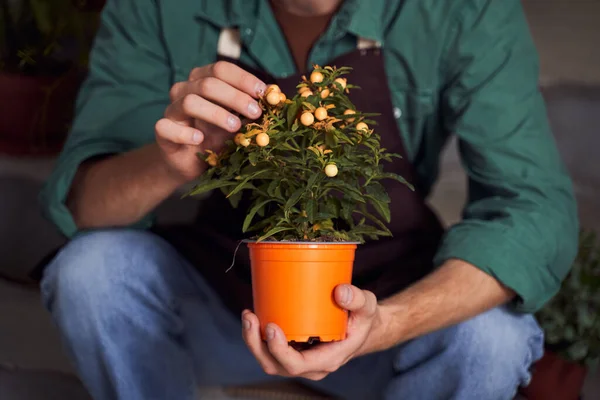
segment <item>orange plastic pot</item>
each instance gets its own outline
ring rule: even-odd
[[[283,330],[288,341],[305,342],[316,340],[323,342],[338,341],[346,338],[347,312],[335,303],[333,292],[337,285],[351,283],[356,243],[250,242],[248,246],[250,251],[254,310],[260,320],[263,339],[265,338],[265,326],[269,323],[275,323]]]

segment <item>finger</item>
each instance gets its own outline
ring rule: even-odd
[[[235,64],[223,61],[217,61],[219,62],[202,67],[193,69],[190,74],[189,80],[192,81],[208,77],[215,77],[242,91],[255,98],[257,98],[265,92],[266,88],[266,84],[252,74],[246,71]]]
[[[242,314],[242,336],[246,344],[266,374],[271,375],[284,375],[283,369],[270,353],[266,345],[262,340],[260,330],[260,325],[257,316],[246,309]]]
[[[166,142],[187,145],[200,145],[204,140],[204,135],[200,130],[187,126],[179,124],[166,118],[161,119],[155,124],[156,138],[158,142]]]
[[[219,127],[225,130],[233,133],[240,129],[241,123],[239,118],[221,107],[195,94],[188,94],[182,98],[168,106],[165,112],[165,117],[181,124],[188,124],[191,118],[198,119]]]
[[[284,369],[289,375],[297,377],[309,372],[321,372],[321,369],[313,365],[308,365],[305,360],[301,352],[299,352],[289,345],[284,333],[277,325],[270,323],[266,327],[267,347],[274,358]]]
[[[172,103],[180,99],[186,94],[188,93],[188,88],[190,84],[190,83],[186,81],[187,82],[178,82],[174,84],[171,88],[169,92],[169,96]]]
[[[352,312],[353,315],[367,316],[371,316],[375,314],[377,309],[377,300],[375,296],[372,292],[359,289],[356,286],[344,284],[345,285],[339,285],[335,288],[334,295],[336,301],[338,305],[347,310]]]
[[[231,109],[249,118],[254,119],[258,118],[261,113],[261,109],[257,101],[249,95],[225,82],[217,78],[211,77],[207,77],[195,81],[189,84],[188,90],[195,94],[197,94],[204,98],[217,103],[228,109]]]

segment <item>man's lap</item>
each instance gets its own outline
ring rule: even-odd
[[[133,314],[139,312],[134,299],[118,295],[127,287],[153,301],[177,296],[177,305],[166,309],[176,311],[184,327],[173,331],[190,354],[200,385],[218,385],[239,384],[275,379],[264,374],[242,340],[240,319],[230,313],[198,273],[167,243],[151,233],[126,230],[110,230],[80,235],[62,250],[46,271],[42,287],[46,304],[52,310],[52,300],[61,291],[70,291],[73,301],[83,296],[91,307],[123,307]],[[461,324],[413,340],[388,351],[357,358],[320,382],[306,382],[314,387],[345,398],[368,398],[378,391],[384,391],[385,398],[398,398],[398,393],[415,393],[427,385],[439,385],[441,394],[463,375],[471,374],[478,381],[470,383],[473,387],[491,385],[500,389],[527,383],[529,364],[541,355],[541,331],[531,316],[511,313],[507,308],[497,308]],[[88,265],[99,257],[103,258],[102,271],[90,271]],[[130,304],[118,305],[126,300]],[[432,364],[431,359],[440,360]],[[506,382],[495,382],[503,378]]]

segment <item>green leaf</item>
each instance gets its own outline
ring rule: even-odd
[[[203,181],[197,184],[187,195],[190,196],[194,196],[208,192],[213,190],[236,185],[236,183],[228,181],[220,180],[206,180],[208,181]]]
[[[352,186],[345,182],[341,181],[335,181],[337,182],[326,184],[325,187],[335,189],[339,191],[343,194],[349,196],[351,199],[361,203],[365,203],[363,195],[357,188]]]
[[[337,148],[338,144],[337,138],[334,132],[332,131],[327,131],[325,137],[325,142],[327,147],[333,149]]]
[[[391,221],[391,215],[389,205],[389,203],[386,203],[375,198],[374,196],[370,195],[366,195],[365,197],[370,200],[369,201],[369,202],[374,208],[381,217],[388,223]]]
[[[295,132],[297,131],[299,127],[298,120],[295,120],[292,125],[291,128],[292,131]]]
[[[306,207],[307,217],[310,223],[314,223],[314,222],[316,218],[316,213],[318,205],[314,199],[311,199],[306,202]]]
[[[295,190],[286,203],[284,207],[285,210],[289,210],[298,203],[298,202],[303,194],[304,194],[305,190],[304,188],[299,188]]]
[[[405,185],[410,188],[410,190],[414,191],[414,186],[408,182],[401,176],[397,174],[391,173],[381,173],[378,175],[378,179],[393,179]]]
[[[255,241],[260,242],[278,233],[287,231],[294,230],[294,228],[288,227],[275,227],[260,237]]]
[[[250,152],[248,156],[248,160],[252,166],[256,166],[259,161],[260,155],[260,153],[258,152]]]
[[[248,228],[249,228],[252,221],[257,212],[267,204],[273,201],[275,201],[271,199],[268,199],[257,204],[249,211],[243,223],[242,231],[247,233]]]
[[[293,124],[297,126],[296,120],[296,116],[301,105],[301,103],[299,99],[298,99],[288,106],[287,113],[286,112],[287,125],[288,129],[292,128]],[[292,129],[293,131],[297,130],[297,127],[296,129]]]
[[[239,205],[239,204],[243,197],[243,192],[241,191],[233,195],[230,195],[227,197],[229,201],[233,208],[237,208]]]
[[[251,180],[265,173],[270,171],[265,169],[256,172],[247,177],[230,193],[228,197],[231,196],[244,189],[244,186]]]
[[[320,172],[314,172],[309,179],[306,186],[309,190],[313,189],[320,177],[321,178],[325,175]]]
[[[380,236],[390,236],[390,235],[389,231],[384,231],[377,228],[373,226],[362,224],[364,225],[359,225],[355,227],[351,230],[351,233],[361,235],[366,235],[373,239],[375,239]]]

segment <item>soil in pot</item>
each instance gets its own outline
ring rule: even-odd
[[[275,323],[281,328],[290,342],[305,343],[338,341],[346,338],[347,312],[336,304],[332,293],[337,285],[351,283],[354,258],[357,244],[353,243],[252,242],[247,244],[250,251],[254,305],[254,311],[261,322],[261,333],[265,339],[265,327],[267,323]]]

